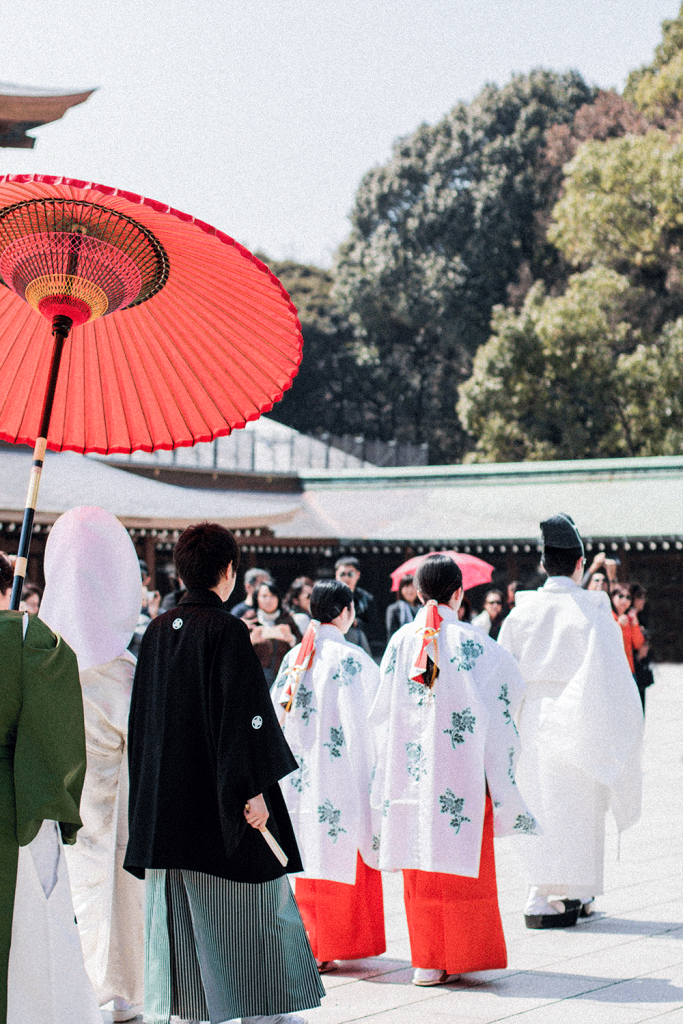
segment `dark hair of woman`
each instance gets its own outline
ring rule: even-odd
[[[452,596],[462,585],[462,575],[460,567],[448,556],[436,553],[427,557],[419,566],[415,575],[415,585],[425,601],[436,600],[438,604],[448,604]]]
[[[277,598],[278,602],[278,609],[281,609],[282,605],[282,594],[277,585],[272,582],[263,581],[257,588],[255,596],[255,603],[257,607],[259,607],[258,600],[259,595],[264,589]]]
[[[319,620],[323,624],[330,623],[353,603],[353,593],[347,585],[335,580],[324,580],[316,583],[312,591],[310,603],[312,618]]]
[[[4,552],[0,552],[0,594],[4,596],[13,583],[14,570],[11,563]]]
[[[627,585],[617,584],[613,586],[613,587],[610,593],[610,598],[613,610],[618,614],[620,614],[619,610],[616,607],[614,602],[616,597],[622,596],[628,598],[630,605],[631,601],[631,596]]]
[[[402,576],[399,582],[398,591],[399,600],[403,600],[403,588],[410,585],[414,585],[414,576],[411,574],[407,574]]]
[[[238,568],[240,557],[240,549],[232,533],[220,524],[205,522],[188,527],[181,535],[174,548],[174,562],[179,575],[188,589],[211,589],[217,586],[222,575],[232,563],[233,571]]]
[[[640,583],[635,582],[630,585],[630,594],[632,602],[640,598],[647,598],[647,591]]]
[[[297,578],[291,583],[284,600],[285,605],[289,610],[299,608],[298,600],[301,593],[305,588],[314,586],[313,580],[308,577],[303,576]]]

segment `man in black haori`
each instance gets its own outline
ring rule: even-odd
[[[294,1012],[319,1005],[324,992],[285,871],[302,871],[300,857],[278,781],[298,767],[277,722],[263,672],[251,643],[247,626],[223,607],[234,586],[240,551],[231,532],[216,524],[205,523],[187,528],[177,543],[173,559],[188,590],[177,607],[153,620],[144,636],[134,682],[128,733],[130,774],[129,840],[124,867],[146,880],[146,956],[145,1021],[166,1024],[172,1015],[219,1024],[235,1018],[274,1024],[301,1024]],[[260,832],[266,825],[289,859],[285,870]]]

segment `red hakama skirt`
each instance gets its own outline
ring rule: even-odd
[[[491,800],[487,794],[483,834],[479,878],[474,878],[415,870],[404,870],[404,895],[410,942],[413,967],[444,970],[451,974],[506,968],[507,954],[498,903],[493,842],[493,814]]]
[[[367,866],[358,853],[357,859],[356,880],[354,885],[323,880],[297,878],[295,884],[296,899],[309,939],[314,956],[320,961],[336,960],[352,960],[381,955],[386,949],[381,872]]]

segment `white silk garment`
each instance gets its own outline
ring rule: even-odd
[[[539,591],[517,592],[516,605],[503,624],[498,642],[516,658],[528,688],[517,720],[523,749],[516,776],[522,793],[533,808],[544,833],[540,837],[523,841],[518,847],[529,882],[545,895],[557,894],[586,899],[603,893],[605,815],[611,806],[620,832],[635,823],[640,816],[641,796],[640,756],[643,718],[638,692],[625,656],[621,631],[612,616],[608,595],[584,590],[566,576],[550,577]]]
[[[101,1007],[114,998],[136,1005],[143,1003],[144,939],[144,883],[122,869],[128,835],[127,817],[128,809],[127,727],[135,660],[127,649],[138,619],[141,595],[141,578],[137,554],[125,528],[113,515],[94,506],[72,509],[57,520],[48,540],[45,557],[46,586],[40,616],[74,648],[78,659],[84,706],[87,768],[80,809],[83,824],[75,845],[65,850],[86,968]]]
[[[378,840],[380,869],[413,869],[478,878],[487,786],[494,806],[494,835],[522,835],[536,831],[535,818],[520,795],[515,781],[519,742],[513,718],[525,691],[516,662],[491,639],[458,618],[457,612],[444,604],[437,607],[442,620],[437,640],[439,673],[432,688],[410,678],[427,613],[424,607],[413,622],[402,627],[391,637],[380,667],[381,684],[369,719],[374,731],[377,763],[370,804],[380,817]],[[436,662],[434,646],[430,645],[426,653]]]
[[[7,1024],[61,1024],[73,1020],[83,1024],[102,1024],[102,1018],[94,992],[85,970],[75,921],[67,871],[59,829],[56,822],[45,820],[34,840],[19,851],[11,946],[8,971],[8,999]]]
[[[294,697],[292,709],[284,718],[283,731],[300,768],[282,781],[281,785],[301,852],[305,873],[302,877],[355,884],[358,850],[368,867],[377,867],[370,812],[370,784],[373,757],[368,717],[379,680],[378,666],[360,647],[347,641],[336,625],[325,624],[318,626],[312,667],[302,675]],[[286,654],[273,688],[273,701],[280,721],[284,711],[278,700],[289,678],[287,669],[295,662],[299,649],[299,645]]]

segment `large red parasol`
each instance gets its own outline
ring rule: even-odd
[[[488,563],[470,554],[447,550],[438,553],[446,555],[453,559],[461,569],[463,578],[463,589],[467,590],[471,588],[491,581],[494,567]],[[430,552],[426,554],[415,556],[408,560],[391,573],[392,591],[398,591],[400,580],[404,575],[413,574],[428,555],[436,552]]]
[[[12,596],[12,607],[17,607],[25,569],[44,448],[104,453],[171,449],[217,438],[270,410],[290,386],[301,359],[302,339],[296,311],[284,289],[263,263],[228,236],[206,224],[155,201],[109,187],[65,178],[30,175],[0,176],[0,286],[0,341],[0,439],[35,445],[35,459]]]

